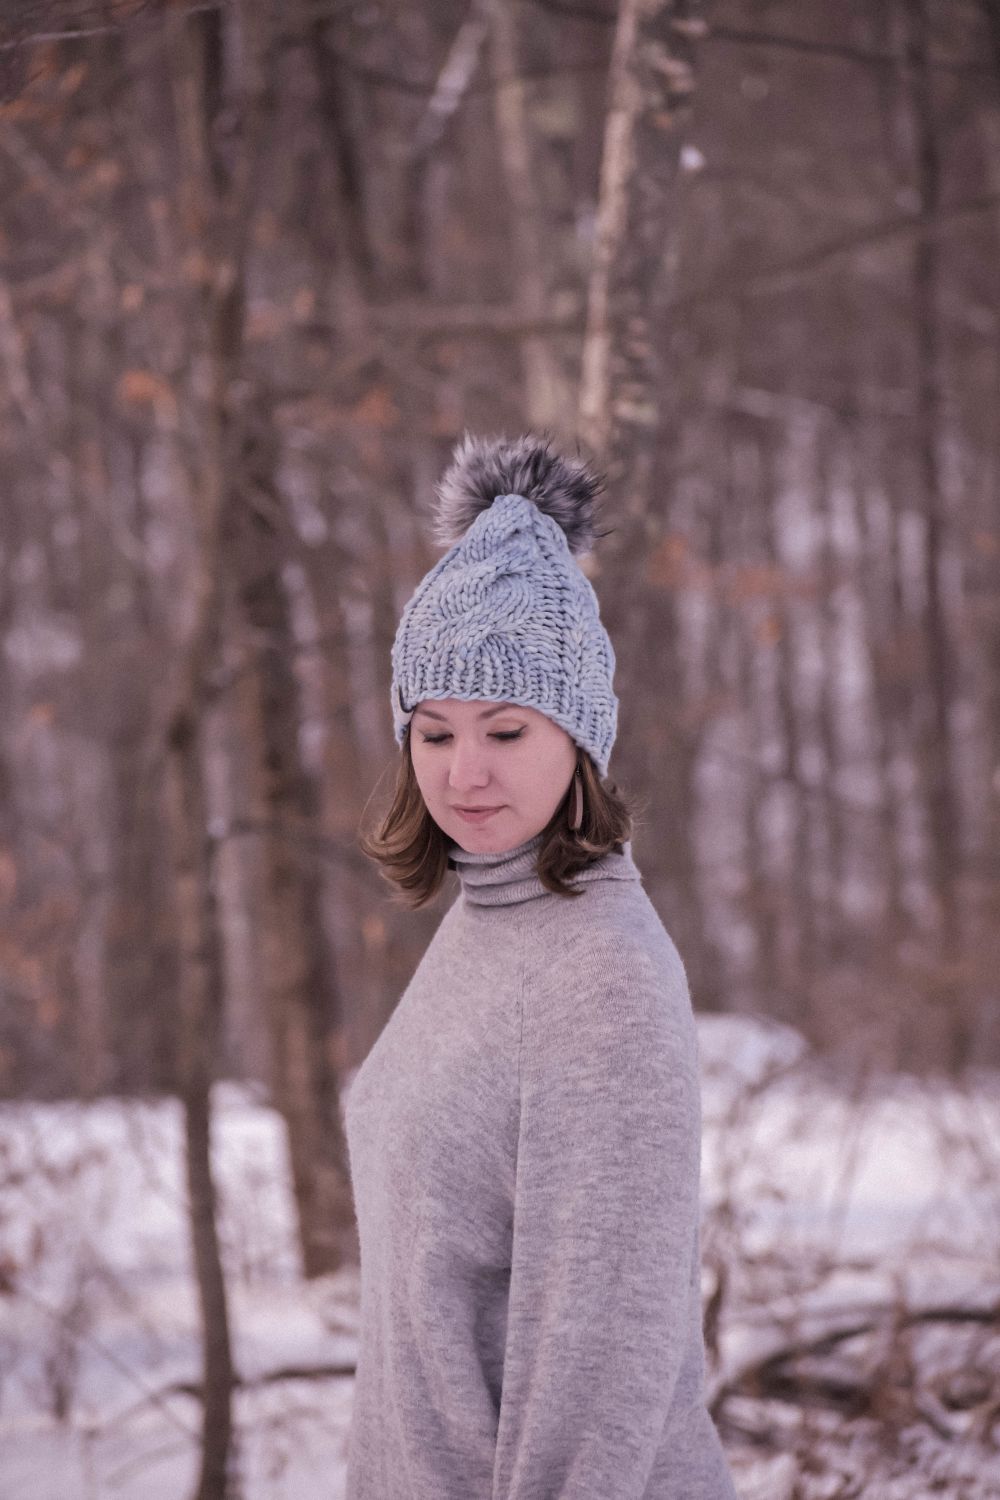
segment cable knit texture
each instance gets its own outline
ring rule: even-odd
[[[612,687],[615,659],[611,641],[601,622],[595,591],[572,554],[563,527],[524,495],[500,494],[420,582],[403,613],[392,650],[392,702],[396,740],[402,744],[413,709],[423,700],[450,698],[512,703],[537,709],[562,727],[592,757],[600,774],[605,776],[616,733],[618,702]]]
[[[705,1405],[698,1234],[700,1113],[695,1029],[683,963],[644,891],[630,848],[605,856],[576,877],[584,893],[573,900],[546,892],[535,870],[541,835],[504,854],[452,853],[461,886],[395,1011],[347,1092],[346,1127],[361,1246],[361,1335],[348,1458],[347,1500],[736,1500],[717,1433]]]

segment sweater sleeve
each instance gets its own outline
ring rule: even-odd
[[[675,950],[664,958],[618,935],[593,934],[560,962],[557,954],[541,975],[527,974],[522,997],[519,1126],[507,1332],[492,1498],[506,1500],[639,1500],[646,1492],[691,1331],[693,1263],[698,1245],[700,1113],[695,1032],[684,968]]]

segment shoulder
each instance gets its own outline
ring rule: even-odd
[[[533,934],[531,967],[540,979],[548,980],[572,970],[583,983],[591,979],[599,986],[626,974],[632,982],[644,979],[653,989],[678,991],[689,1002],[687,975],[680,953],[640,883],[604,882],[586,887],[581,897],[556,899],[549,908],[547,919]]]
[[[523,977],[523,1008],[527,1029],[539,1037],[550,1031],[619,1040],[625,1033],[654,1045],[665,1045],[696,1067],[696,1042],[689,986],[685,967],[675,944],[641,886],[623,883],[603,888],[601,901],[589,903],[590,890],[580,899],[561,898],[549,921],[535,933],[527,948]]]

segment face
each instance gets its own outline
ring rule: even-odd
[[[569,786],[577,761],[577,749],[571,737],[548,717],[535,709],[506,704],[449,699],[427,700],[416,707],[410,726],[411,757],[419,788],[430,815],[446,835],[468,852],[504,852],[530,839],[547,825]]]

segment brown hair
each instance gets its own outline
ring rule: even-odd
[[[440,889],[449,867],[450,841],[427,811],[412,765],[408,730],[399,755],[393,801],[376,828],[359,831],[360,850],[378,864],[382,876],[396,888],[395,894],[407,907],[418,908],[430,902]],[[568,879],[609,852],[623,853],[623,844],[633,836],[633,813],[628,801],[615,785],[603,785],[590,755],[578,747],[577,760],[583,782],[583,817],[580,829],[575,832],[569,828],[573,781],[544,829],[537,856],[537,873],[543,885],[552,893],[570,897],[582,894],[582,889],[567,884]]]

